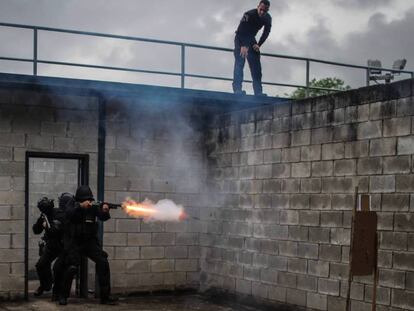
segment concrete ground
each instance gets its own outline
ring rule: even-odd
[[[50,298],[42,298],[38,299],[30,298],[30,302],[6,302],[0,303],[0,311],[42,311],[65,310],[65,311],[86,310],[90,311],[97,310],[114,310],[161,311],[259,311],[259,309],[254,308],[232,303],[216,303],[209,300],[205,297],[198,295],[188,295],[186,296],[149,296],[121,298],[118,305],[112,306],[102,305],[95,299],[84,299],[70,298],[67,306],[60,306],[55,303],[50,301]]]

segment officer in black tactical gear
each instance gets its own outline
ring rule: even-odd
[[[55,210],[53,200],[43,197],[38,201],[37,206],[41,212],[41,215],[32,227],[34,234],[41,234],[44,230],[44,234],[42,238],[43,241],[39,243],[39,254],[40,258],[36,264],[36,268],[40,283],[40,285],[34,293],[35,296],[39,296],[43,294],[44,291],[48,291],[51,289],[53,281],[51,267],[52,262],[59,256],[63,249],[63,217],[56,208]]]
[[[52,301],[58,301],[59,297],[62,290],[63,277],[65,266],[65,261],[64,250],[59,255],[55,262],[53,266],[53,280],[54,278],[52,293]],[[65,216],[65,212],[66,206],[75,200],[73,194],[65,192],[60,195],[58,199],[59,203],[59,208],[55,210],[55,214],[57,219],[61,220],[62,224],[65,224],[66,217]],[[62,231],[62,238],[64,234],[64,231]],[[62,228],[64,230],[64,225]]]
[[[233,76],[233,90],[235,94],[246,94],[246,92],[242,90],[243,75],[243,70],[246,59],[248,61],[253,82],[254,95],[259,96],[267,96],[263,93],[262,84],[262,70],[260,57],[260,51],[261,47],[269,36],[271,30],[272,22],[271,16],[268,12],[270,7],[270,2],[267,0],[260,0],[260,1],[256,9],[245,12],[236,31],[234,54],[235,60]],[[255,38],[259,30],[264,27],[264,29],[258,43]]]
[[[103,251],[98,239],[97,233],[98,229],[97,219],[104,221],[108,220],[110,217],[108,205],[104,204],[101,207],[93,204],[94,198],[91,189],[87,186],[81,186],[76,190],[75,201],[69,203],[66,207],[66,214],[68,227],[65,231],[64,246],[65,244],[65,262],[66,266],[64,276],[62,292],[59,300],[59,304],[66,305],[69,296],[73,278],[77,272],[82,256],[88,257],[95,262],[100,290],[100,302],[103,304],[115,304],[117,299],[110,295],[110,269],[107,257],[107,253]]]

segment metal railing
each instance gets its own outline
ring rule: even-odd
[[[33,63],[33,75],[38,75],[38,64],[60,65],[67,66],[121,71],[176,76],[181,78],[181,88],[185,88],[186,77],[191,78],[212,79],[226,81],[234,81],[230,78],[205,75],[186,73],[186,49],[191,48],[212,50],[233,53],[233,49],[196,44],[137,37],[109,34],[63,29],[37,26],[8,23],[0,23],[0,26],[24,29],[31,29],[33,32],[33,58],[4,57],[0,56],[0,60]],[[56,61],[52,61],[39,58],[38,51],[38,36],[41,31],[73,34],[97,37],[127,40],[169,45],[180,47],[180,54],[181,68],[180,72],[173,72],[120,67],[96,65]],[[369,85],[370,79],[370,70],[380,70],[392,73],[408,74],[414,79],[414,71],[398,70],[387,68],[381,68],[364,66],[324,60],[312,58],[301,57],[279,54],[261,53],[261,56],[275,58],[295,60],[304,62],[306,67],[305,85],[298,84],[280,83],[264,81],[262,83],[266,85],[299,88],[304,88],[307,94],[310,89],[329,91],[330,92],[340,90],[311,86],[310,83],[310,67],[311,63],[317,63],[357,69],[361,69],[366,71],[366,84]],[[243,82],[252,83],[250,79]]]

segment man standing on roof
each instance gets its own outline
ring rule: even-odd
[[[233,79],[233,90],[235,94],[246,94],[246,92],[242,91],[243,71],[246,58],[249,64],[253,83],[254,94],[258,96],[264,96],[262,89],[262,74],[260,58],[260,48],[266,40],[270,33],[272,20],[270,14],[267,14],[271,3],[267,0],[262,0],[258,3],[258,8],[245,12],[236,31],[234,55],[235,59]],[[258,32],[264,25],[264,30],[258,42],[256,40],[256,36]]]

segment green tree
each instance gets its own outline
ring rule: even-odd
[[[310,87],[316,87],[328,89],[333,89],[342,91],[351,89],[350,85],[345,85],[344,81],[336,77],[332,78],[328,78],[318,79],[312,79],[309,84]],[[290,94],[285,94],[289,97],[293,99],[301,99],[306,98],[306,88],[297,88],[294,92]],[[308,97],[314,97],[328,94],[333,92],[327,90],[313,89],[308,89]]]

